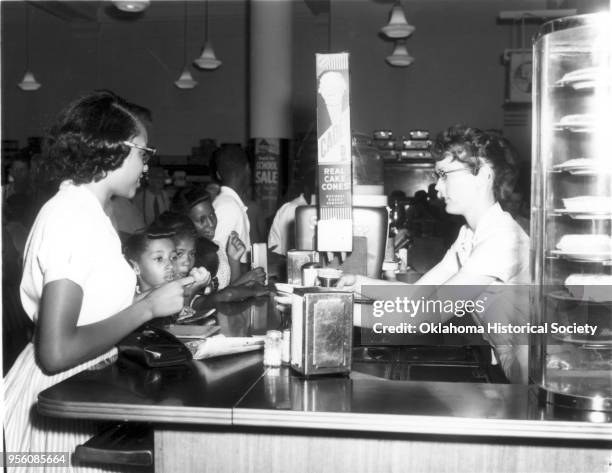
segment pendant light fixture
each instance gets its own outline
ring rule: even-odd
[[[25,2],[25,27],[26,49],[26,71],[23,78],[21,82],[16,85],[24,91],[34,91],[40,88],[41,84],[37,82],[33,74],[30,70],[29,60],[30,60],[29,30],[29,6],[28,2]]]
[[[388,37],[394,39],[407,38],[414,32],[415,28],[407,22],[403,8],[400,1],[398,0],[394,5],[391,10],[389,23],[385,26],[381,28],[381,32]]]
[[[125,1],[115,0],[111,3],[119,10],[124,12],[133,13],[138,13],[143,11],[148,8],[150,4],[150,0],[137,0]]]
[[[178,80],[174,82],[175,86],[181,89],[192,89],[197,85],[197,81],[194,80],[189,69],[187,61],[187,0],[184,3],[184,41],[183,48],[184,52],[183,57],[184,58],[183,65],[183,70]]]
[[[205,27],[204,44],[201,55],[194,61],[194,65],[200,69],[209,70],[215,70],[223,63],[216,58],[212,45],[208,37],[209,28],[208,13],[208,0],[205,0],[204,7],[204,19]]]
[[[398,67],[406,67],[410,65],[415,59],[409,54],[407,49],[405,40],[397,40],[393,51],[391,55],[386,57],[386,60],[390,65]]]

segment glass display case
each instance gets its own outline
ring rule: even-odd
[[[532,322],[546,327],[546,331],[532,339],[530,373],[532,380],[539,385],[546,402],[577,408],[607,411],[612,410],[612,79],[611,65],[612,21],[609,12],[558,19],[543,25],[534,46],[533,145],[532,185],[531,267],[534,289],[532,295]]]

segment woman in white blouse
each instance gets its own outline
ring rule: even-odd
[[[514,298],[512,303],[501,303],[500,297],[516,293],[498,286],[508,284],[529,284],[529,238],[517,222],[499,206],[512,192],[518,174],[516,156],[508,142],[499,135],[457,125],[441,133],[435,140],[432,151],[436,160],[435,169],[436,189],[449,214],[462,215],[467,222],[460,230],[458,237],[441,261],[420,278],[415,284],[431,286],[430,298],[443,301],[461,298],[465,300],[489,299],[489,309],[481,319],[475,316],[477,324],[492,321],[519,325],[528,322],[528,309],[524,298]],[[527,350],[524,337],[485,335],[495,350],[506,375],[513,382],[526,382]],[[391,283],[353,275],[344,275],[338,286],[361,290],[361,285],[378,285]],[[453,317],[453,313],[440,317],[440,313],[431,316],[431,320],[443,322]],[[417,322],[426,321],[429,314],[419,314],[414,317]],[[449,286],[462,286],[460,291]]]
[[[36,325],[34,340],[23,351],[5,378],[5,438],[7,451],[36,452],[73,452],[75,447],[96,433],[94,424],[85,421],[52,419],[37,414],[35,404],[39,392],[76,373],[113,357],[116,343],[148,320],[177,313],[183,307],[183,286],[192,282],[192,277],[171,282],[134,299],[136,282],[134,273],[122,255],[120,241],[104,209],[113,195],[129,198],[134,196],[149,156],[155,150],[147,146],[147,131],[139,115],[138,107],[109,92],[96,92],[72,102],[60,115],[50,131],[47,161],[52,172],[62,183],[57,194],[46,203],[38,214],[27,241],[21,289],[22,305]]]

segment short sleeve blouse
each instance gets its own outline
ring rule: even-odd
[[[56,195],[47,202],[38,214],[27,241],[21,285],[21,298],[24,309],[31,319],[36,321],[44,285],[56,280],[67,279],[79,285],[83,291],[83,301],[77,325],[88,325],[109,317],[132,304],[136,285],[136,276],[122,254],[120,240],[112,224],[95,195],[86,187],[64,182]]]
[[[466,224],[461,228],[457,238],[440,263],[445,270],[445,274],[455,274],[461,270],[466,273],[477,275],[494,277],[498,283],[509,284],[526,284],[530,283],[529,266],[529,237],[508,212],[503,211],[497,202],[485,214],[475,230],[470,229]],[[442,284],[446,281],[436,281],[429,284]]]

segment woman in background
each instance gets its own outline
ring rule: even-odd
[[[167,283],[135,299],[136,276],[122,255],[120,240],[104,209],[113,195],[133,198],[149,157],[154,150],[148,147],[147,130],[137,114],[136,107],[110,92],[95,92],[71,103],[60,115],[49,133],[47,161],[54,176],[62,181],[59,191],[40,210],[27,241],[21,290],[21,300],[27,314],[36,324],[34,339],[23,351],[5,378],[5,430],[6,450],[16,452],[70,452],[96,434],[95,424],[89,421],[55,419],[38,415],[35,406],[38,394],[43,390],[75,374],[112,358],[116,352],[114,345],[133,330],[154,318],[166,316],[179,312],[183,305],[183,286],[194,282],[191,277]],[[79,465],[74,471],[92,471]],[[46,468],[38,466],[31,471],[41,472]]]

